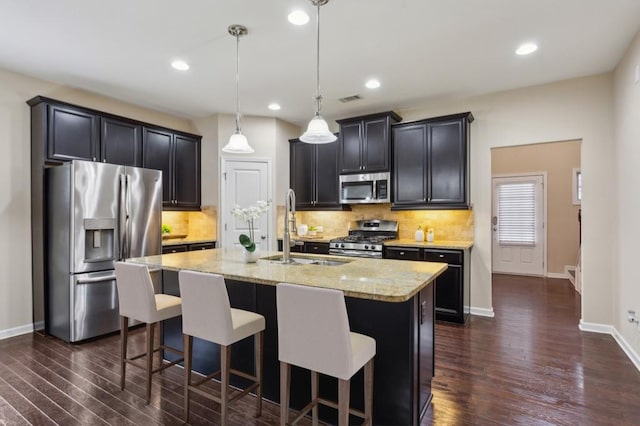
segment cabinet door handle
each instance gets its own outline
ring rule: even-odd
[[[404,250],[403,252],[402,250],[399,254],[402,256],[406,255],[405,254]]]
[[[444,258],[444,256],[445,255],[441,254],[440,253],[439,258]]]
[[[93,157],[93,161],[95,162],[96,161],[96,157]]]

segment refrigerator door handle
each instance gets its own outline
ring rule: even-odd
[[[97,283],[116,280],[116,278],[115,273],[111,275],[106,276],[91,278],[77,279],[76,282],[78,284],[88,284]]]
[[[119,239],[119,260],[125,259],[125,254],[127,241],[126,240],[127,236],[126,223],[126,214],[125,209],[127,188],[126,187],[126,179],[125,175],[120,175],[120,187],[119,196],[118,217]]]
[[[126,248],[125,259],[130,257],[131,253],[131,247],[132,233],[131,229],[132,223],[130,215],[131,207],[131,196],[130,175],[126,173],[125,177],[126,187],[125,207],[126,227]]]

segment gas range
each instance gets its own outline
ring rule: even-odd
[[[382,258],[383,244],[385,240],[397,239],[398,233],[398,226],[397,221],[375,220],[359,220],[350,222],[349,227],[349,235],[330,240],[330,254],[336,255],[362,257]]]

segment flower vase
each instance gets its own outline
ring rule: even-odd
[[[256,246],[254,251],[253,252],[249,252],[249,251],[243,248],[242,251],[242,258],[245,263],[255,263],[258,259],[260,255],[259,252],[259,248],[260,247]]]

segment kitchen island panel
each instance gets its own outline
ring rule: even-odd
[[[433,360],[433,320],[421,323],[421,311],[425,309],[433,315],[433,286],[427,286],[415,297],[403,303],[392,303],[349,297],[345,298],[351,330],[373,337],[376,341],[376,354],[374,362],[374,424],[417,424],[421,413],[430,403]],[[278,403],[280,395],[276,295],[276,287],[231,280],[226,280],[231,307],[254,311],[264,316],[266,321],[263,360],[263,395],[267,399]],[[220,357],[219,345],[195,338],[193,369],[207,375],[219,369]],[[297,410],[303,408],[310,400],[310,371],[293,366],[291,376],[291,407]],[[254,355],[253,337],[234,344],[232,351],[232,368],[254,374]],[[162,337],[164,343],[182,350],[182,318],[175,318],[164,322]],[[359,371],[352,379],[351,394],[351,407],[364,410],[363,372]],[[327,376],[320,376],[320,396],[337,401],[338,380]],[[179,295],[178,278],[176,271],[163,271],[163,290],[168,294]],[[333,423],[337,422],[337,411],[320,406],[320,419]],[[234,386],[244,387],[248,384],[246,380],[232,375],[231,382]],[[170,361],[179,357],[175,354],[166,351],[164,357]],[[357,423],[357,417],[352,417],[351,422]]]

